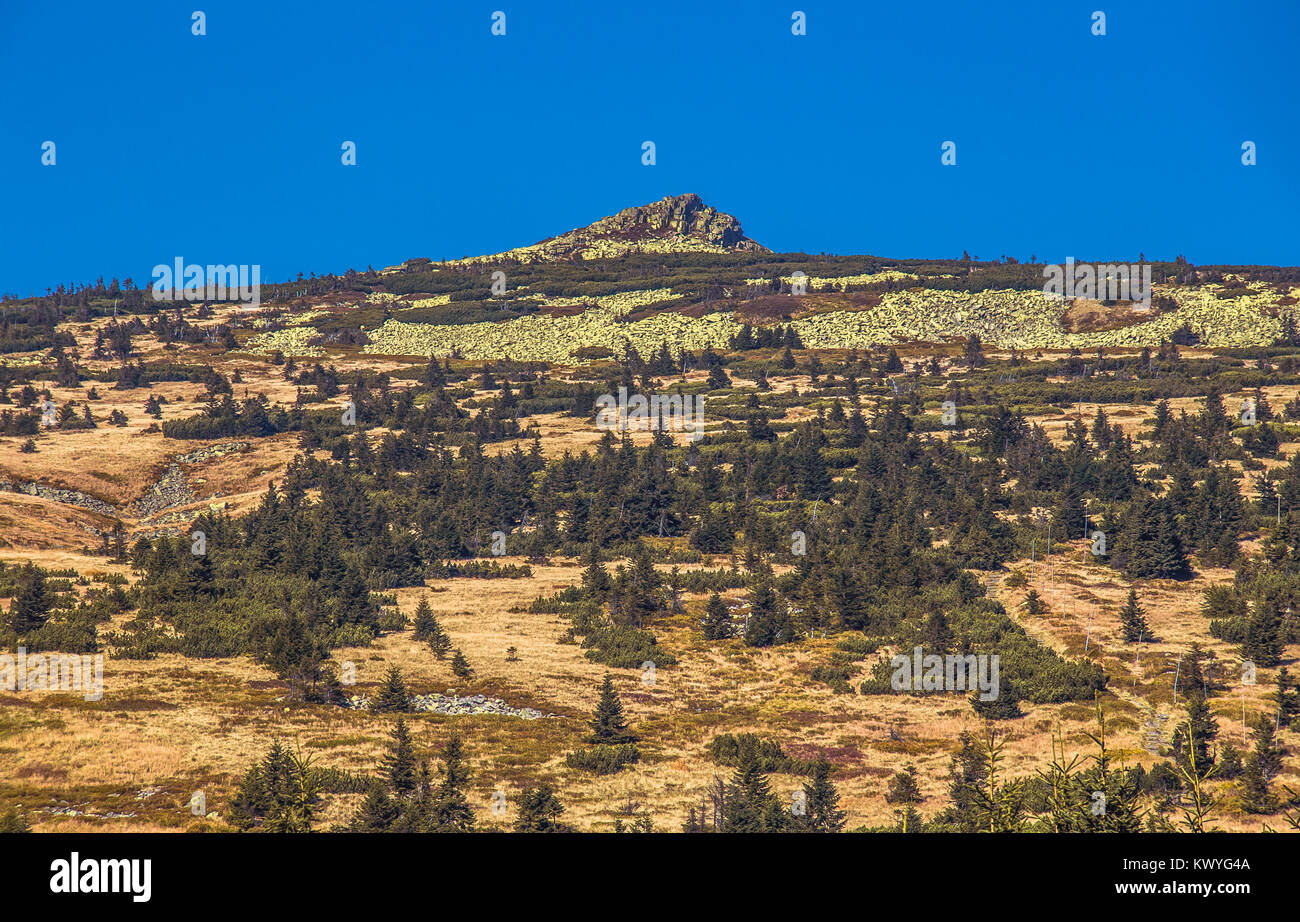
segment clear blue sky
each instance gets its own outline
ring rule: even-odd
[[[459,257],[528,244],[632,205],[689,190],[740,218],[748,234],[773,249],[929,257],[1035,255],[1041,260],[1186,256],[1195,263],[1300,263],[1299,5],[1293,0],[1222,2],[813,2],[552,2],[418,3],[358,2],[18,3],[0,1],[0,291],[30,295],[55,284],[114,276],[147,282],[152,265],[173,260],[261,264],[263,280],[392,264],[412,256]],[[1100,6],[1107,14],[1107,36],[1093,37],[1089,15]],[[940,145],[957,142],[957,167],[940,166]],[[807,36],[791,36],[792,9],[807,13]],[[658,165],[641,166],[642,141],[657,142]],[[1258,144],[1258,166],[1240,165],[1244,140]],[[358,144],[358,166],[339,163],[344,140]],[[507,13],[507,36],[489,34],[494,9]],[[191,35],[191,11],[207,13],[207,36]],[[40,165],[45,140],[57,143],[57,166]]]

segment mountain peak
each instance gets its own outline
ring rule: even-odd
[[[662,198],[649,204],[629,207],[586,226],[526,247],[517,248],[491,256],[481,256],[463,262],[486,262],[502,260],[517,260],[523,262],[615,258],[634,253],[684,253],[769,252],[766,248],[745,236],[739,220],[708,205],[695,192]]]

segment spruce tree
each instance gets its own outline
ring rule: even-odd
[[[444,747],[443,754],[442,780],[437,789],[434,802],[434,822],[437,830],[447,832],[471,832],[474,826],[474,816],[464,790],[471,776],[463,754],[463,744],[458,734],[453,733]]]
[[[980,690],[974,691],[969,700],[975,712],[982,717],[989,720],[1015,719],[1024,715],[1019,706],[1020,695],[1007,676],[1003,675],[998,685],[998,693],[993,699],[985,701]]]
[[[1254,741],[1253,753],[1258,760],[1261,772],[1265,781],[1270,782],[1278,776],[1283,766],[1282,751],[1277,742],[1274,722],[1268,715],[1260,714],[1253,724],[1251,734]]]
[[[777,596],[769,580],[765,577],[757,580],[750,588],[750,608],[744,636],[745,642],[751,646],[767,646],[794,641],[793,628],[785,605]]]
[[[451,663],[451,667],[453,674],[462,679],[469,679],[473,677],[475,673],[464,654],[460,649],[456,649],[453,654]]]
[[[1256,602],[1254,609],[1246,621],[1245,632],[1241,642],[1242,655],[1244,659],[1262,667],[1271,667],[1279,665],[1284,651],[1284,643],[1282,633],[1282,616],[1277,603],[1271,600],[1261,600]]]
[[[979,740],[968,731],[962,731],[958,738],[959,752],[950,760],[949,773],[948,798],[950,804],[940,816],[939,820],[961,832],[981,832],[980,811],[981,793],[987,770],[985,753]]]
[[[29,633],[42,627],[48,619],[54,601],[53,595],[47,588],[44,572],[30,561],[20,570],[17,579],[17,590],[9,610],[9,620],[11,628],[20,638]]]
[[[1123,639],[1129,643],[1153,640],[1149,626],[1145,620],[1144,613],[1138,602],[1135,588],[1130,590],[1127,600],[1120,613],[1120,623]]]
[[[587,553],[588,561],[582,575],[581,583],[583,595],[588,598],[603,602],[607,600],[612,584],[609,574],[600,561],[598,547],[593,544],[588,546]]]
[[[902,772],[898,772],[891,778],[885,798],[888,803],[900,805],[894,812],[899,821],[898,832],[920,832],[923,826],[923,819],[915,807],[924,799],[916,779],[915,765],[908,764]]]
[[[742,751],[741,760],[728,787],[723,810],[723,831],[735,833],[781,832],[788,824],[785,812],[780,802],[772,793],[756,751]]]
[[[1191,770],[1194,757],[1196,771],[1203,773],[1207,772],[1214,766],[1209,745],[1218,734],[1218,726],[1207,705],[1205,695],[1201,688],[1193,687],[1189,691],[1186,705],[1188,720],[1176,729],[1173,740],[1173,748],[1178,764],[1185,770]]]
[[[348,827],[351,831],[362,832],[388,832],[394,825],[400,816],[400,809],[381,784],[376,783],[370,788],[357,813],[353,818]]]
[[[1252,752],[1247,758],[1242,777],[1242,805],[1246,812],[1254,814],[1266,814],[1275,812],[1276,804],[1258,754]]]
[[[1300,716],[1300,691],[1296,690],[1294,683],[1286,668],[1282,667],[1278,672],[1276,679],[1277,688],[1273,696],[1279,723],[1282,728],[1290,727],[1292,721]]]
[[[802,824],[803,828],[814,832],[833,833],[841,832],[844,827],[847,814],[838,809],[840,797],[834,785],[830,780],[831,765],[826,759],[820,759],[814,764],[810,782],[803,785],[806,812]]]
[[[418,641],[428,641],[437,627],[438,623],[426,598],[421,598],[417,606],[413,621],[413,638]]]
[[[409,711],[411,705],[410,694],[399,669],[394,666],[389,669],[379,693],[371,707],[372,711],[380,713],[389,712],[396,712],[400,713]]]
[[[600,696],[591,721],[592,732],[588,742],[613,745],[636,742],[637,738],[629,729],[625,719],[622,704],[614,685],[610,674],[606,673],[601,687]]]
[[[729,638],[733,635],[734,629],[730,612],[718,592],[714,591],[710,596],[706,605],[703,626],[704,637],[708,640],[717,640]]]
[[[399,717],[392,731],[391,753],[385,757],[383,770],[389,786],[397,795],[408,795],[416,789],[416,762],[409,730],[403,718]]]
[[[519,796],[520,813],[514,825],[515,832],[550,833],[568,831],[568,827],[558,821],[564,811],[564,807],[556,796],[554,791],[548,784],[542,784],[535,788],[525,788]]]

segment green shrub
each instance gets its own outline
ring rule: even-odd
[[[636,763],[640,757],[640,752],[634,744],[601,745],[569,753],[566,757],[566,763],[569,767],[602,775],[615,774],[627,765]]]

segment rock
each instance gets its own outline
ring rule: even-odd
[[[107,516],[117,516],[117,511],[115,507],[84,492],[47,487],[36,483],[12,483],[8,481],[0,481],[0,491],[11,491],[82,508]]]
[[[533,708],[516,708],[499,699],[491,699],[481,695],[458,697],[453,694],[449,695],[428,694],[424,695],[413,695],[411,699],[412,711],[434,713],[455,716],[487,714],[516,717],[529,720],[556,716],[552,714],[545,714]],[[369,710],[369,699],[363,696],[351,696],[343,706],[361,710]]]
[[[576,259],[614,258],[631,253],[674,252],[771,252],[745,236],[738,219],[705,204],[697,194],[689,193],[626,209],[586,226],[532,245],[489,256],[456,261],[461,264],[515,260],[527,262]]]
[[[131,507],[133,514],[141,518],[148,518],[169,509],[194,503],[198,499],[190,488],[184,474],[176,464],[172,464],[161,479],[150,492],[134,503]]]

